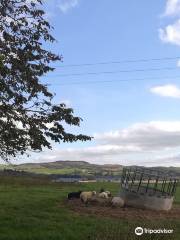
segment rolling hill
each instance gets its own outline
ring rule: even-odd
[[[91,164],[87,162],[83,161],[55,161],[57,162],[39,163],[28,163],[16,165],[1,165],[1,169],[10,169],[19,171],[23,171],[42,174],[76,174],[85,176],[90,175],[117,175],[121,174],[123,166],[119,165],[115,165],[107,164],[103,165]]]

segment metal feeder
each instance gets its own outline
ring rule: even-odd
[[[124,200],[126,205],[140,208],[144,208],[156,210],[169,210],[171,209],[178,180],[177,178],[167,173],[148,168],[140,167],[127,167],[123,169],[121,181],[121,185],[122,189],[120,195]]]

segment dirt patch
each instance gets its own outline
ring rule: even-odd
[[[144,219],[148,220],[155,219],[180,219],[180,206],[178,205],[174,205],[172,209],[169,211],[157,211],[127,207],[120,208],[118,207],[112,207],[109,205],[99,205],[92,203],[87,206],[84,204],[78,199],[76,200],[65,200],[63,204],[65,205],[75,213],[79,215],[94,215],[96,216],[105,218],[105,217],[109,218],[130,219]]]

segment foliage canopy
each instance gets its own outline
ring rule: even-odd
[[[71,133],[66,132],[64,124],[79,126],[82,119],[78,117],[74,116],[73,109],[68,107],[64,104],[53,104],[53,95],[48,89],[47,85],[41,83],[40,77],[55,69],[49,65],[56,61],[60,61],[62,57],[55,54],[43,47],[45,42],[53,43],[56,39],[50,34],[52,27],[46,19],[44,11],[42,9],[42,0],[1,0],[0,5],[0,157],[6,160],[19,154],[23,154],[29,151],[42,151],[43,147],[51,148],[51,142],[73,142],[79,140],[84,141],[92,139],[88,136],[80,134],[76,135]]]

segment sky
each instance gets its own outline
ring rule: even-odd
[[[43,0],[47,18],[54,27],[53,34],[57,40],[55,44],[46,46],[51,50],[63,56],[63,62],[56,63],[56,70],[43,78],[44,82],[50,84],[49,89],[56,94],[55,99],[57,103],[63,102],[74,109],[75,115],[82,117],[83,121],[80,128],[66,128],[69,132],[86,134],[94,137],[92,141],[84,143],[80,143],[53,145],[53,150],[45,150],[41,153],[33,154],[28,158],[21,158],[19,162],[45,162],[61,160],[80,160],[92,163],[105,164],[139,165],[148,166],[180,166],[180,42],[180,0],[153,0],[149,1],[139,0],[63,0]]]

